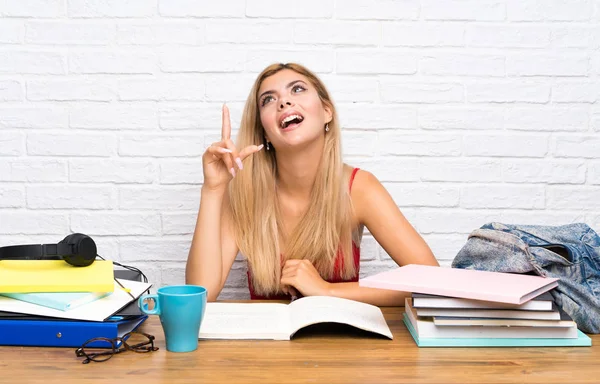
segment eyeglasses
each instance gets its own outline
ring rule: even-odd
[[[90,361],[99,362],[106,361],[116,354],[127,351],[132,351],[138,353],[146,353],[158,350],[159,348],[154,346],[155,337],[151,335],[141,332],[134,331],[126,334],[121,337],[117,337],[112,339],[101,337],[89,339],[79,348],[75,352],[77,357],[85,357],[82,363],[87,365]]]

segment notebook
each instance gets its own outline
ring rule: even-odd
[[[135,318],[144,315],[140,310],[138,306],[137,300],[131,302],[127,305],[119,310],[111,316],[104,321],[114,321]],[[21,313],[0,311],[0,320],[46,320],[69,321],[72,319],[68,319],[53,317],[43,316],[31,314],[25,314]]]
[[[359,285],[365,287],[411,292],[423,293],[461,298],[516,304],[522,304],[543,293],[557,286],[560,279],[526,275],[463,269],[420,265],[408,265],[381,273],[359,280]]]
[[[123,286],[131,290],[128,294],[113,280],[114,290],[112,294],[92,302],[80,306],[68,311],[63,311],[17,300],[7,297],[0,296],[0,311],[33,315],[39,316],[94,321],[103,321],[120,311],[131,303],[136,302],[141,295],[151,287],[151,284],[127,280],[118,279]]]
[[[105,260],[97,260],[88,267],[78,267],[72,266],[62,260],[1,260],[0,265],[0,293],[65,292],[112,292],[114,287],[113,261]]]
[[[545,292],[525,303],[521,304],[510,304],[478,300],[466,299],[417,293],[412,293],[413,305],[417,308],[441,308],[464,309],[509,309],[527,311],[549,311],[554,310],[554,300],[550,292]]]
[[[418,347],[548,347],[591,346],[592,342],[589,337],[579,330],[577,332],[577,338],[483,338],[428,338],[420,337],[415,330],[406,314],[404,314],[403,321]]]
[[[539,311],[523,310],[501,309],[481,309],[459,308],[419,308],[414,304],[418,316],[435,317],[477,318],[492,318],[515,319],[546,320],[560,320],[560,313],[557,309],[552,311]]]
[[[50,293],[5,293],[0,295],[14,299],[63,311],[71,310],[85,304],[86,304],[94,301],[113,293],[111,292],[67,292],[63,293],[59,292],[54,292]]]

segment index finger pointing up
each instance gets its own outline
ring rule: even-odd
[[[230,139],[231,133],[231,131],[230,116],[228,107],[224,104],[223,103],[222,116],[222,140]]]

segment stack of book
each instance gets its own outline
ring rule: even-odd
[[[529,275],[410,265],[360,280],[360,286],[414,292],[405,302],[404,322],[418,347],[469,347],[554,346],[591,346],[591,339],[577,329],[577,324],[555,304],[550,291],[558,285],[557,279]]]
[[[450,346],[591,346],[591,339],[577,329],[576,323],[563,311],[555,306],[551,293],[547,292],[521,305],[511,305],[495,302],[413,293],[411,298],[406,298],[404,321],[416,343],[421,347]]]
[[[115,278],[112,261],[95,261],[92,265],[85,267],[73,267],[61,260],[2,260],[0,264],[0,345],[80,347],[87,340],[98,337],[114,338],[122,335],[138,327],[147,317],[133,307],[136,298],[149,288],[151,284]]]

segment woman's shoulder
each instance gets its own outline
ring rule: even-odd
[[[344,164],[344,171],[345,179],[348,180],[349,185],[352,196],[360,197],[361,194],[368,192],[372,189],[381,186],[381,184],[377,178],[370,172],[366,170],[346,164]]]
[[[354,219],[357,223],[365,225],[370,222],[377,220],[376,215],[389,211],[392,206],[397,206],[390,194],[377,177],[367,170],[361,169],[355,172],[354,180],[350,192],[350,198],[352,203],[354,214]],[[350,166],[351,172],[354,168]]]
[[[357,168],[347,165],[345,167],[345,173],[349,182],[353,176],[353,179],[350,187],[350,196],[356,220],[362,223],[365,219],[374,204],[380,199],[385,197],[386,191],[385,189],[378,179],[369,171],[362,169],[355,170]]]

